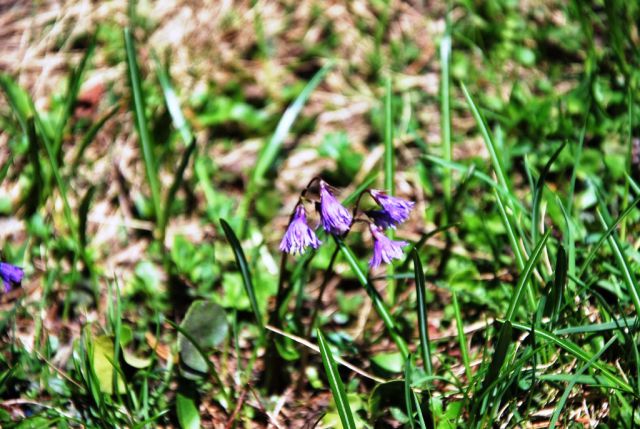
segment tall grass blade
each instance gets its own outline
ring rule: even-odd
[[[4,93],[10,106],[25,134],[28,134],[27,123],[29,117],[32,117],[34,112],[31,104],[30,97],[26,91],[22,88],[7,74],[0,74],[0,87]]]
[[[32,117],[27,118],[27,130],[28,148],[29,160],[33,169],[33,179],[30,191],[26,196],[26,214],[29,216],[33,215],[38,209],[41,203],[42,203],[45,186],[39,152],[39,144],[33,116]]]
[[[568,340],[559,338],[559,337],[552,333],[543,329],[535,329],[536,337],[552,343],[568,352],[577,358],[585,362],[589,362],[593,356],[574,343]],[[608,366],[599,361],[595,360],[591,365],[600,371],[604,377],[620,390],[630,393],[632,393],[633,389],[626,381],[614,374]],[[527,325],[521,324],[516,322],[512,322],[513,328],[525,331],[531,331],[531,327]]]
[[[175,172],[171,186],[166,196],[163,213],[161,217],[160,231],[159,234],[162,242],[164,239],[169,218],[171,214],[171,210],[178,190],[182,184],[184,179],[184,175],[191,159],[196,150],[196,140],[193,139],[183,154],[179,165]]]
[[[338,371],[332,352],[323,335],[319,327],[317,330],[318,344],[325,370],[338,413],[344,429],[356,429],[354,418],[351,410],[346,392]]]
[[[360,267],[357,259],[350,248],[340,239],[334,236],[336,242],[359,281],[366,291],[372,300],[376,311],[382,320],[390,335],[405,359],[408,357],[409,353],[408,347],[404,339],[400,336],[397,323],[389,311],[381,296],[369,281],[366,275]]]
[[[5,163],[0,170],[0,184],[1,186],[8,173],[9,169],[13,164],[13,154],[9,154],[9,157]]]
[[[532,221],[531,229],[532,244],[538,241],[538,234],[540,210],[540,205],[544,189],[546,178],[552,166],[566,145],[565,141],[552,155],[545,165],[536,183],[534,190],[532,206],[532,215],[531,217]]]
[[[64,101],[63,109],[60,117],[56,125],[56,130],[53,145],[54,152],[57,156],[57,160],[61,161],[61,148],[65,130],[74,110],[82,82],[82,78],[89,62],[95,50],[97,31],[92,37],[78,66],[73,69],[69,78],[67,90]]]
[[[117,105],[114,106],[96,122],[91,126],[80,142],[73,158],[70,169],[71,175],[75,174],[78,166],[83,158],[84,152],[93,141],[97,134],[107,121],[113,117],[119,110],[121,106]]]
[[[295,121],[311,94],[324,78],[334,65],[334,62],[329,62],[320,69],[307,84],[292,104],[285,111],[280,120],[272,137],[259,154],[255,167],[253,171],[252,182],[256,184],[260,183],[263,179],[267,171],[271,168],[284,141]]]
[[[244,252],[238,239],[232,228],[225,219],[220,219],[220,223],[224,231],[226,237],[233,250],[237,264],[242,276],[246,292],[247,292],[256,321],[262,332],[264,332],[264,324],[258,304],[249,267]]]
[[[606,230],[605,232],[591,249],[589,253],[585,259],[580,269],[579,273],[579,277],[581,277],[590,265],[597,252],[606,240],[608,240],[612,234],[621,222],[633,211],[640,201],[640,196],[631,203],[628,206],[618,217]]]
[[[142,89],[142,79],[138,65],[135,43],[130,28],[124,28],[124,36],[129,83],[132,94],[133,107],[136,127],[143,156],[148,182],[150,188],[154,211],[155,220],[157,225],[161,225],[163,221],[161,218],[163,212],[161,208],[160,185],[154,151],[154,144],[151,137],[146,119],[145,108],[145,101]]]
[[[392,84],[391,77],[387,77],[385,88],[384,111],[384,184],[386,192],[390,195],[395,195],[395,159],[394,136],[394,130],[392,104]],[[387,295],[390,302],[394,305],[396,297],[396,288],[397,282],[393,277],[394,267],[390,264],[387,268],[387,273],[389,277],[387,284]],[[393,229],[388,229],[387,236],[393,239],[394,235]]]
[[[483,138],[486,148],[490,155],[491,161],[499,183],[506,191],[510,191],[510,185],[506,175],[505,174],[501,159],[498,153],[498,148],[492,138],[482,114],[476,105],[463,82],[461,83],[461,87],[466,100],[469,107]]]
[[[536,264],[540,256],[553,229],[549,229],[537,244],[526,263],[514,291],[505,319],[508,321],[512,321],[519,303],[523,290],[534,270]]]
[[[471,382],[472,378],[472,374],[470,362],[468,346],[466,336],[464,330],[464,326],[462,318],[461,311],[457,297],[456,293],[452,291],[452,301],[456,323],[457,336],[460,349],[461,353],[462,360],[465,368],[465,373],[469,382]]]
[[[426,300],[426,285],[423,267],[417,251],[414,249],[411,253],[413,259],[415,280],[417,295],[417,302],[418,320],[420,340],[420,348],[423,361],[424,370],[427,375],[432,375],[432,367],[429,336],[428,331],[428,316]]]
[[[171,82],[171,81],[167,67],[163,66],[154,51],[152,52],[152,56],[156,65],[156,74],[162,89],[166,105],[173,122],[174,127],[178,130],[182,139],[185,144],[190,145],[194,138],[192,131],[182,111],[178,97]]]
[[[87,221],[90,205],[96,190],[96,186],[91,186],[87,191],[82,200],[79,208],[78,219],[79,217],[78,230],[79,243],[80,249],[85,249],[87,245]]]
[[[445,161],[451,162],[453,158],[452,153],[451,130],[450,88],[450,63],[452,44],[449,10],[446,11],[445,31],[441,40],[439,49],[441,70],[440,81],[440,110],[441,130],[442,156]],[[452,177],[451,170],[446,170],[443,180],[443,187],[446,201],[449,201],[452,194]]]
[[[392,89],[391,76],[386,79],[384,106],[384,169],[385,173],[384,182],[386,192],[390,195],[395,195],[395,159],[394,136],[394,131],[392,105]]]
[[[512,331],[512,324],[507,320],[502,326],[499,332],[498,339],[495,347],[493,356],[486,374],[480,391],[483,392],[496,381],[498,377],[507,355],[507,352],[511,343]]]
[[[558,320],[564,294],[567,277],[567,255],[563,246],[560,246],[558,251],[554,273],[554,278],[548,303],[550,310],[550,317],[553,324]]]
[[[413,414],[413,408],[412,404],[413,400],[412,395],[413,392],[411,388],[411,373],[412,375],[411,366],[411,355],[405,360],[404,371],[404,390],[405,396],[406,410],[410,425],[411,429],[415,429],[415,424]],[[419,407],[417,412],[420,413]]]
[[[633,270],[622,249],[616,235],[612,234],[608,236],[607,240],[615,257],[617,265],[621,272],[623,280],[627,287],[627,291],[630,296],[635,308],[637,314],[640,316],[640,289]],[[604,230],[607,231],[609,227],[601,212],[596,209],[597,216]]]

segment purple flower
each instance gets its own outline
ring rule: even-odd
[[[23,279],[24,273],[22,268],[6,263],[0,261],[0,277],[3,281],[5,293],[10,291],[12,285],[20,283]]]
[[[370,194],[374,199],[382,208],[384,215],[380,214],[375,215],[371,218],[380,226],[385,227],[377,222],[384,218],[384,224],[385,224],[394,226],[403,222],[408,218],[415,203],[411,201],[405,200],[400,198],[387,195],[385,192],[377,190],[370,190]]]
[[[307,224],[306,217],[306,213],[303,205],[301,204],[295,207],[294,215],[282,240],[279,247],[281,251],[293,254],[302,253],[308,245],[316,250],[321,243],[318,239],[315,233]]]
[[[329,233],[337,235],[341,235],[345,233],[350,229],[352,221],[352,216],[349,210],[348,210],[338,202],[329,189],[327,183],[321,180],[320,183],[320,215],[323,228]]]
[[[378,267],[382,262],[389,263],[394,259],[399,259],[403,256],[402,248],[408,245],[408,243],[403,241],[394,241],[385,236],[381,228],[371,223],[370,228],[374,241],[373,256],[368,265],[372,268]]]
[[[396,228],[394,219],[390,216],[388,212],[383,210],[368,210],[364,213],[379,227],[383,229],[387,229],[389,228],[394,229]]]

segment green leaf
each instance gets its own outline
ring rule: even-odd
[[[251,275],[247,261],[244,252],[238,239],[232,228],[224,219],[220,219],[220,222],[226,237],[233,250],[238,267],[241,272],[246,292],[249,297],[253,312],[259,327],[264,333],[264,326],[260,310],[258,304],[255,291],[253,284]]]
[[[182,429],[199,429],[201,423],[198,408],[195,399],[187,392],[181,391],[184,389],[179,389],[176,395],[176,411],[179,423]]]
[[[201,349],[206,350],[214,347],[220,344],[226,338],[228,331],[228,325],[223,308],[217,304],[209,301],[200,300],[192,303],[187,312],[183,321],[180,326],[184,332],[188,333]],[[204,358],[192,343],[184,335],[180,334],[178,338],[178,346],[181,362],[189,368],[201,373],[206,373],[208,365]]]
[[[92,366],[99,382],[100,391],[110,395],[114,393],[113,385],[114,375],[114,343],[111,337],[102,335],[97,337],[91,342],[92,358]],[[123,393],[126,391],[124,382],[119,372],[114,376],[117,379],[118,393]]]
[[[319,327],[317,331],[318,342],[324,367],[327,375],[334,400],[344,429],[356,429],[354,418],[349,403],[343,383],[339,375],[337,367],[330,348]]]
[[[380,353],[376,354],[371,357],[371,362],[383,370],[392,373],[399,373],[403,371],[404,362],[405,360],[401,353],[397,352],[392,352],[390,353]]]

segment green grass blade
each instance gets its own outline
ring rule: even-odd
[[[553,323],[558,320],[564,294],[567,277],[567,256],[563,246],[560,246],[558,251],[554,273],[554,280],[549,299],[549,304],[551,311],[550,318]]]
[[[9,157],[5,163],[0,170],[0,184],[1,186],[8,173],[9,169],[13,163],[13,154],[9,154]]]
[[[171,186],[166,196],[163,213],[161,217],[161,222],[159,230],[159,235],[162,243],[164,239],[169,218],[171,214],[171,209],[178,190],[182,184],[184,179],[184,174],[189,164],[189,162],[196,150],[196,140],[193,139],[183,154],[179,165],[175,172]]]
[[[505,361],[509,347],[511,343],[512,331],[512,324],[507,320],[500,329],[497,342],[494,350],[493,357],[483,381],[481,391],[482,392],[486,391],[486,389],[496,381],[500,373],[500,371]]]
[[[539,257],[540,257],[552,230],[553,229],[549,229],[537,244],[526,263],[516,286],[505,318],[508,321],[512,321],[519,303],[522,293],[532,274]]]
[[[90,205],[96,190],[96,186],[91,186],[87,191],[80,204],[78,218],[79,218],[78,231],[79,243],[80,249],[85,249],[88,241],[87,238],[87,221]]]
[[[224,219],[220,219],[220,223],[224,231],[226,237],[233,250],[237,264],[242,276],[246,292],[249,298],[256,321],[262,332],[264,332],[264,324],[258,304],[249,267],[244,252],[236,235],[230,225]]]
[[[384,182],[386,192],[390,195],[395,195],[395,162],[394,137],[394,131],[392,105],[392,86],[391,79],[389,76],[386,81],[384,105],[384,164],[385,178]]]
[[[418,320],[420,340],[420,348],[423,361],[424,370],[427,375],[432,375],[432,369],[430,345],[428,330],[428,316],[426,300],[426,285],[423,267],[417,251],[414,249],[411,253],[413,259],[415,280],[417,295],[417,302]]]
[[[340,239],[334,236],[336,242],[359,281],[366,291],[372,300],[376,311],[382,320],[389,333],[402,355],[406,358],[409,354],[409,350],[407,344],[400,335],[397,327],[398,325],[384,303],[381,296],[369,281],[366,274],[362,270],[359,265],[356,257],[348,246]]]
[[[565,244],[568,248],[568,260],[567,262],[568,278],[575,277],[576,273],[576,262],[575,229],[572,219],[569,216],[562,202],[558,196],[556,196],[556,201],[562,212],[565,223]]]
[[[619,215],[615,222],[610,225],[605,232],[600,238],[597,243],[593,246],[588,255],[585,259],[583,263],[579,272],[579,277],[583,277],[582,276],[591,263],[597,252],[605,241],[609,239],[612,234],[623,219],[624,219],[633,211],[640,201],[640,197],[630,203],[624,212]]]
[[[521,202],[516,199],[514,195],[507,191],[488,175],[475,169],[472,173],[473,177],[478,179],[498,192],[509,201],[509,206],[515,209],[519,212],[523,212],[525,209]],[[470,170],[468,166],[455,162],[450,162],[432,155],[423,155],[422,158],[428,161],[448,169],[452,169],[464,173]]]
[[[413,414],[412,400],[411,377],[411,355],[405,360],[404,369],[404,390],[405,396],[406,410],[410,425],[411,429],[415,429],[415,424]],[[418,407],[418,414],[420,414],[420,411]]]
[[[630,296],[635,307],[636,312],[640,317],[640,290],[634,272],[621,247],[616,235],[610,234],[607,239],[613,253],[618,266],[622,274],[623,280],[627,287],[627,291]],[[610,228],[599,210],[596,210],[597,216],[604,230],[606,231]]]
[[[148,182],[150,188],[154,211],[155,219],[157,224],[162,224],[162,217],[160,190],[160,185],[154,153],[154,145],[149,131],[145,114],[145,102],[142,90],[142,79],[138,65],[135,43],[130,28],[124,28],[124,39],[126,52],[128,76],[132,97],[135,122],[141,148],[143,155]]]
[[[33,178],[31,188],[29,192],[26,196],[26,214],[29,216],[33,215],[37,210],[43,201],[43,194],[45,190],[45,186],[39,152],[39,142],[33,117],[29,117],[27,120],[27,128],[28,150],[29,160],[33,169]]]
[[[113,117],[119,110],[120,105],[114,106],[96,122],[92,125],[83,137],[73,158],[70,169],[71,175],[74,175],[77,168],[83,158],[83,155],[85,151],[92,142],[97,134],[107,121]]]
[[[536,183],[534,190],[532,206],[532,213],[531,217],[532,221],[531,229],[532,244],[538,241],[538,233],[540,210],[540,205],[544,189],[546,178],[552,166],[566,145],[565,141],[552,155],[544,167]]]
[[[445,32],[440,42],[440,50],[439,48],[441,69],[440,82],[440,109],[442,153],[442,158],[446,161],[451,162],[453,158],[452,154],[451,129],[450,89],[450,63],[452,43],[451,32],[451,25],[449,17],[449,11],[447,11]],[[452,194],[452,179],[451,170],[446,170],[443,180],[443,187],[446,201],[449,201]]]
[[[44,127],[34,106],[31,103],[31,108],[34,114],[35,123],[40,131],[41,142],[44,146],[54,177],[63,201],[63,211],[68,228],[69,228],[75,244],[79,243],[77,231],[67,195],[67,191],[66,184],[63,180],[55,155],[53,151],[52,143],[44,130]]]
[[[571,213],[574,200],[575,188],[576,180],[578,171],[580,167],[582,153],[586,131],[591,108],[591,102],[589,102],[589,106],[587,109],[586,114],[579,138],[578,147],[573,157],[574,161],[572,173],[570,181],[570,186],[567,199],[566,205],[566,209],[567,213]]]
[[[285,111],[280,120],[272,137],[264,147],[260,153],[253,171],[252,182],[257,185],[262,181],[267,171],[271,168],[286,137],[289,133],[293,124],[312,93],[335,64],[333,62],[329,62],[320,69],[307,84],[292,104]]]
[[[384,184],[386,192],[390,195],[395,195],[395,159],[394,136],[393,114],[392,107],[392,86],[391,77],[387,77],[385,89],[384,110]],[[394,278],[389,278],[387,285],[387,293],[388,299],[393,305],[396,300],[396,289],[397,283]],[[394,239],[394,229],[388,229],[386,233],[389,238]],[[387,268],[388,275],[393,276],[394,270],[394,266],[390,265]]]
[[[590,362],[593,356],[579,347],[578,345],[568,340],[560,338],[552,333],[542,329],[535,329],[536,337],[548,341],[563,349],[584,362]],[[633,392],[633,388],[621,378],[616,375],[604,364],[596,360],[591,365],[600,371],[607,380],[613,383],[618,389],[631,393]],[[513,328],[525,331],[531,331],[531,327],[526,325],[515,322],[512,323]]]
[[[460,308],[456,293],[452,291],[452,303],[454,310],[454,314],[456,322],[457,337],[461,353],[462,359],[465,369],[466,376],[468,381],[471,382],[472,378],[472,374],[469,355],[468,346],[466,336],[464,330],[464,326],[463,322]]]
[[[524,257],[520,248],[519,242],[515,226],[513,224],[512,217],[508,214],[504,204],[500,195],[495,189],[494,193],[503,225],[504,226],[513,252],[515,256],[518,267],[521,271],[524,267]]]
[[[349,404],[347,395],[342,381],[339,374],[332,352],[323,335],[320,329],[317,329],[318,345],[320,350],[323,363],[338,413],[344,429],[356,429],[354,418]]]
[[[72,70],[69,80],[62,111],[59,120],[57,121],[55,135],[53,144],[53,148],[58,160],[60,160],[60,152],[64,136],[64,132],[70,119],[73,114],[82,82],[82,78],[89,62],[95,50],[97,32],[92,36],[84,54],[77,67]]]
[[[174,127],[177,129],[184,143],[190,145],[194,138],[192,131],[182,111],[178,97],[171,82],[168,70],[161,63],[155,52],[152,52],[152,56],[156,65],[156,74],[162,89],[166,105],[173,122]]]
[[[494,170],[498,179],[498,183],[508,192],[510,189],[509,182],[504,172],[504,168],[501,160],[498,154],[498,149],[489,131],[485,121],[480,111],[473,100],[466,87],[462,82],[461,87],[472,114],[481,133],[482,137],[491,159]]]
[[[12,110],[25,134],[27,134],[27,122],[29,117],[32,117],[34,112],[31,104],[30,97],[24,89],[17,84],[8,74],[0,74],[0,87],[3,91]]]
[[[623,318],[607,322],[592,324],[577,326],[572,326],[555,330],[553,333],[558,336],[563,335],[570,335],[586,333],[603,332],[624,328],[628,329],[631,333],[639,331],[640,327],[636,327],[636,324],[639,319],[635,317],[631,317],[627,318]]]

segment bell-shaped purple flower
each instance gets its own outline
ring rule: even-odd
[[[387,228],[395,229],[396,227],[394,219],[390,216],[388,212],[384,210],[368,210],[364,213],[379,227],[383,229],[389,229]]]
[[[341,205],[329,189],[328,184],[321,180],[319,185],[320,187],[320,215],[323,228],[329,233],[337,235],[341,235],[345,233],[350,229],[352,221],[352,215],[348,209]]]
[[[385,192],[378,190],[370,190],[370,194],[381,207],[384,214],[379,213],[373,216],[372,218],[378,225],[387,228],[382,224],[392,225],[394,226],[403,222],[408,219],[409,215],[415,204],[414,202],[387,195]]]
[[[293,254],[299,253],[303,253],[306,247],[310,246],[315,249],[319,247],[321,243],[318,239],[315,233],[307,224],[305,208],[301,203],[295,209],[293,217],[283,238],[279,247],[281,251]]]
[[[3,281],[5,293],[10,291],[11,287],[16,284],[18,284],[23,280],[24,272],[22,268],[6,263],[0,261],[0,277]]]
[[[370,260],[369,265],[372,268],[378,267],[382,262],[389,264],[394,259],[399,259],[403,256],[402,248],[408,245],[408,243],[404,241],[395,241],[388,238],[383,232],[381,228],[371,223],[370,228],[374,241],[374,246],[372,259]]]

